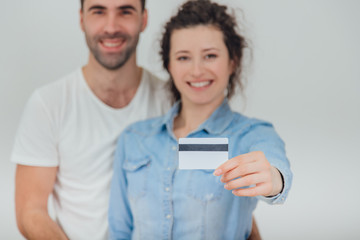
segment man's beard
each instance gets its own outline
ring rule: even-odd
[[[99,64],[105,68],[109,70],[116,70],[122,67],[129,59],[136,49],[139,38],[139,35],[134,36],[134,38],[127,34],[119,32],[112,34],[105,34],[100,36],[96,36],[92,39],[85,33],[87,43],[90,50],[93,55]],[[119,52],[115,53],[102,53],[98,45],[99,41],[105,39],[115,39],[117,38],[121,39],[127,44],[126,48]]]

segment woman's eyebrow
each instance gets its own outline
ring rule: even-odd
[[[177,50],[179,51],[175,51],[174,54],[175,55],[180,54],[187,53],[190,51],[186,50]]]
[[[201,51],[205,51],[203,52],[207,51],[211,51],[214,50],[218,51],[221,50],[215,47],[209,47],[211,48],[206,48]]]

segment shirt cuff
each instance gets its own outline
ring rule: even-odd
[[[283,183],[283,188],[281,192],[274,196],[268,197],[262,196],[258,196],[259,199],[269,204],[283,204],[287,198],[289,190],[290,190],[292,179],[292,175],[290,171],[287,171],[278,167],[276,167],[280,173],[282,177]]]

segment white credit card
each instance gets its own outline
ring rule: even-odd
[[[223,163],[228,160],[228,138],[179,138],[179,169],[215,169]]]

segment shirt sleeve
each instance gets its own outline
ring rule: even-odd
[[[115,153],[114,165],[113,167],[114,171],[111,185],[108,217],[109,219],[109,231],[110,239],[131,239],[131,236],[133,228],[133,220],[128,199],[127,192],[127,184],[125,172],[122,166],[125,159],[125,137],[123,133],[119,139],[117,145]]]
[[[258,198],[270,204],[280,204],[284,203],[288,195],[289,191],[291,187],[293,174],[290,169],[290,164],[286,156],[285,145],[271,124],[263,122],[264,123],[257,123],[252,126],[250,130],[245,136],[244,141],[248,144],[248,148],[249,152],[256,151],[262,151],[269,162],[273,166],[279,170],[283,177],[284,183],[282,192],[275,196],[271,197],[266,197],[260,196]]]
[[[57,141],[56,133],[58,130],[51,115],[39,93],[36,90],[32,95],[26,105],[20,123],[15,140],[11,158],[11,161],[18,164],[34,166],[40,166],[49,167],[58,166],[59,162],[58,160]]]

